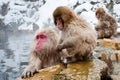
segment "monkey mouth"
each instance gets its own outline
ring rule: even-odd
[[[39,47],[35,47],[35,51],[40,51],[42,49]]]
[[[57,25],[55,25],[59,28],[58,29],[62,30],[62,28],[63,28],[61,23],[57,23]]]
[[[97,13],[96,16],[98,18],[100,18],[100,14]]]

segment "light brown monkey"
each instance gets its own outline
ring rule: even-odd
[[[63,53],[68,59],[68,63],[70,59],[71,60],[74,60],[69,62],[73,62],[75,61],[88,59],[89,55],[91,55],[91,54],[93,50],[96,46],[97,40],[96,42],[97,38],[97,35],[95,31],[96,30],[93,30],[87,22],[80,17],[75,14],[73,10],[65,6],[61,6],[57,8],[56,8],[54,12],[53,13],[54,23],[61,32],[62,33],[61,36],[60,42],[58,46],[57,47],[57,51],[62,52],[63,52]]]
[[[34,47],[32,51],[31,51],[29,64],[25,69],[21,77],[21,78],[25,78],[30,77],[34,75],[34,73],[38,72],[38,70],[54,65],[59,63],[60,61],[60,57],[58,53],[56,51],[56,47],[58,43],[58,37],[55,32],[55,31],[49,28],[46,29],[40,30],[37,31],[37,32],[34,39],[34,45],[33,45]]]
[[[97,9],[95,14],[99,22],[95,29],[96,29],[98,35],[98,39],[106,38],[110,38],[116,33],[117,29],[118,26],[116,21],[113,17],[106,13],[104,9],[103,8],[99,8]]]

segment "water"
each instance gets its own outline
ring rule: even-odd
[[[0,80],[16,80],[16,78],[18,78],[21,74],[23,70],[28,63],[28,55],[30,52],[31,45],[30,44],[32,43],[33,37],[33,32],[25,31],[18,31],[10,33],[8,31],[0,30]]]

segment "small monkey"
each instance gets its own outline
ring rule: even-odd
[[[115,34],[117,30],[118,24],[117,26],[117,21],[114,19],[116,18],[114,18],[108,14],[107,14],[103,8],[99,8],[97,9],[95,14],[97,19],[98,19],[99,22],[95,29],[96,29],[98,35],[98,39],[109,38],[111,38],[114,34],[115,36]]]
[[[57,51],[61,53],[66,59],[67,59],[69,60],[65,63],[74,62],[80,60],[84,60],[88,59],[91,54],[93,50],[96,46],[97,40],[97,35],[95,31],[96,30],[93,30],[89,24],[79,16],[75,14],[73,10],[68,7],[64,6],[60,6],[55,9],[53,13],[54,23],[61,32],[62,34],[61,33],[61,38],[58,46],[57,47]]]

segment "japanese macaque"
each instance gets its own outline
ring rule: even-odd
[[[96,46],[97,40],[96,42],[97,38],[97,35],[95,31],[96,30],[93,30],[87,22],[82,18],[75,14],[73,10],[65,6],[61,6],[57,8],[56,8],[54,12],[53,13],[54,23],[61,32],[61,38],[58,46],[57,47],[57,51],[64,56],[62,57],[64,57],[69,60],[65,63],[80,61],[78,60],[84,60],[88,59],[91,54],[93,50]]]
[[[98,39],[107,38],[111,38],[115,33],[116,35],[117,28],[118,26],[116,21],[113,17],[106,13],[104,9],[103,8],[99,8],[97,9],[95,14],[97,19],[98,19],[99,22],[95,29],[96,29],[98,35]]]
[[[49,28],[46,29],[40,30],[37,31],[37,32],[34,39],[34,45],[33,45],[34,47],[32,51],[31,51],[29,64],[25,69],[21,77],[21,78],[25,78],[30,77],[34,75],[34,73],[38,72],[38,70],[54,65],[58,64],[60,61],[60,57],[58,53],[56,51],[56,47],[58,44],[58,37],[55,32],[55,31]]]

